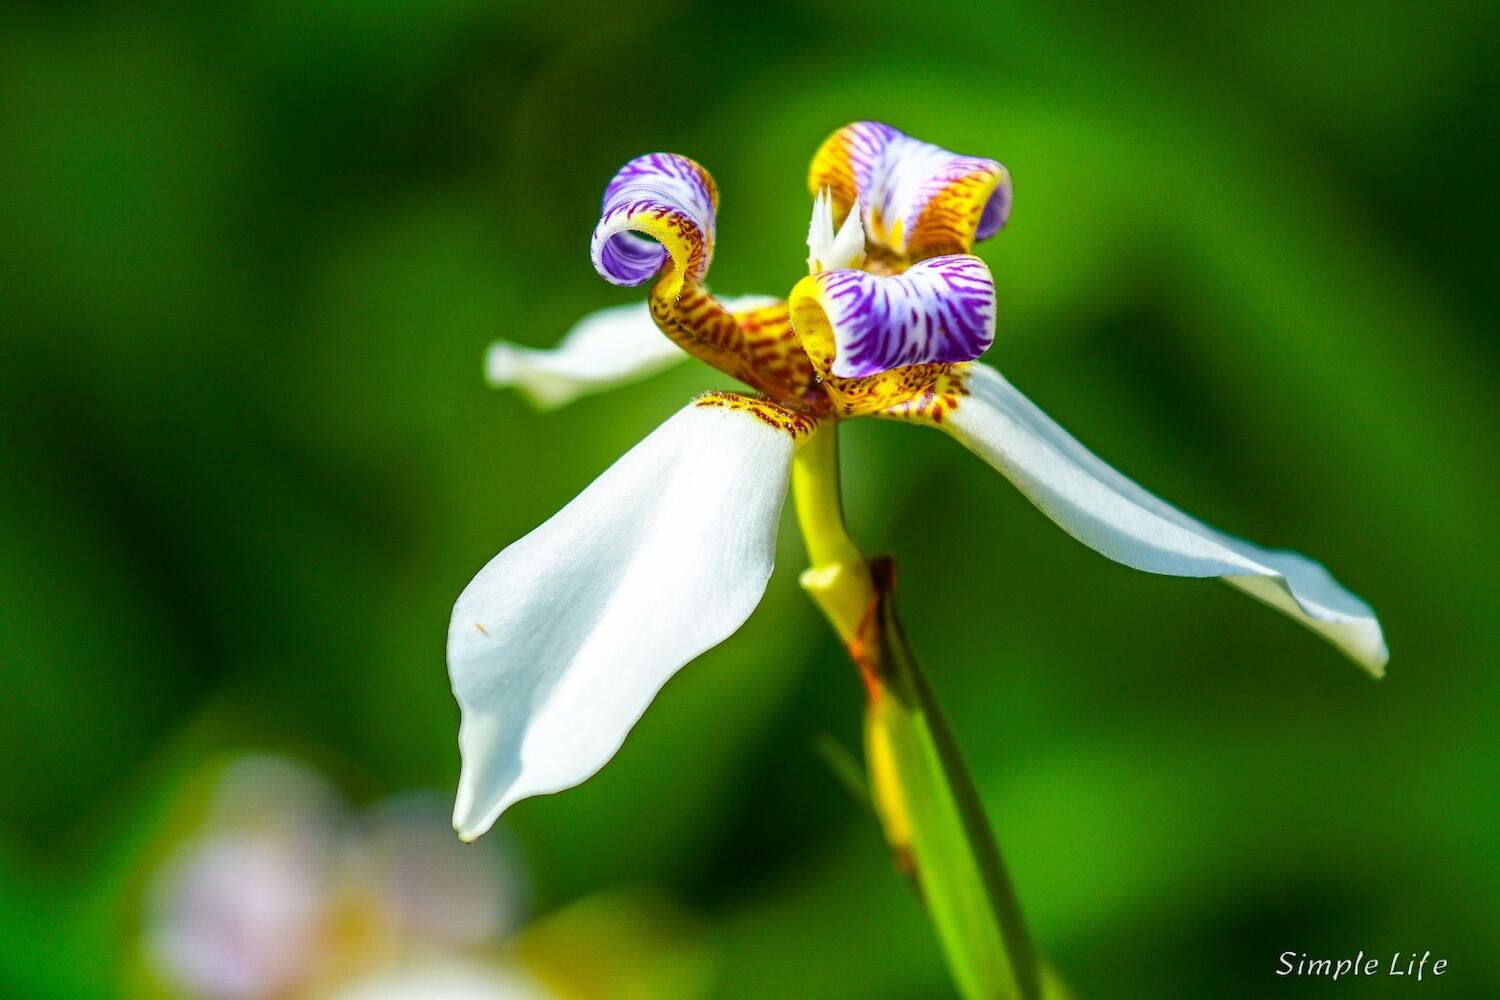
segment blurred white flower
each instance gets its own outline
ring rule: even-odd
[[[501,851],[474,851],[454,838],[446,817],[449,801],[438,793],[406,794],[378,805],[366,818],[361,836],[347,860],[357,869],[355,881],[368,883],[379,895],[380,907],[402,934],[460,946],[477,946],[518,931],[524,917],[525,883],[519,868]]]
[[[318,866],[298,845],[269,836],[228,833],[196,844],[162,871],[153,894],[146,946],[158,965],[190,993],[217,1000],[248,1000],[275,995],[296,984],[313,964],[322,900]]]
[[[217,780],[202,824],[159,868],[148,889],[142,942],[149,969],[177,995],[205,1000],[324,1000],[530,998],[544,995],[528,978],[484,953],[519,928],[524,912],[524,879],[516,859],[500,845],[465,847],[452,838],[444,798],[414,793],[391,799],[362,814],[351,812],[330,782],[288,759],[250,756],[228,766]]]

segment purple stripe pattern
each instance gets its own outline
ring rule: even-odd
[[[967,362],[978,357],[994,342],[996,290],[989,269],[981,259],[970,255],[947,255],[920,261],[898,276],[879,276],[853,269],[829,271],[811,277],[819,287],[819,300],[834,336],[835,354],[830,373],[843,378],[860,378],[914,364]]]
[[[839,192],[838,175],[850,177],[863,209],[863,220],[870,239],[900,253],[968,252],[975,241],[993,236],[1006,225],[1011,202],[1010,174],[995,160],[956,154],[917,139],[878,121],[855,122],[836,132],[814,160],[810,184],[815,190],[827,184]]]
[[[591,242],[591,256],[597,272],[614,285],[635,286],[654,278],[672,256],[686,279],[699,281],[706,274],[712,253],[718,190],[705,169],[688,157],[667,153],[654,153],[636,157],[619,170],[606,188],[600,217]]]

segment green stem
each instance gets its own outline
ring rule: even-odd
[[[860,652],[871,695],[866,713],[866,739],[874,797],[899,861],[903,846],[963,994],[970,997],[1034,1000],[1043,996],[1037,958],[979,795],[930,686],[895,616],[893,570],[888,559],[874,562],[877,599]],[[892,833],[905,833],[906,843],[901,845]]]
[[[849,537],[843,518],[839,487],[836,423],[823,426],[799,451],[793,469],[793,492],[811,566],[800,579],[845,643],[864,680],[867,693],[865,734],[872,797],[897,865],[912,876],[933,922],[955,981],[964,997],[988,1000],[1039,1000],[1043,995],[1042,973],[976,789],[929,685],[896,619],[891,561],[867,562]],[[1049,978],[1046,996],[1062,994]]]

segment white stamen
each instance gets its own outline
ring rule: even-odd
[[[864,261],[865,236],[861,219],[861,207],[857,198],[836,235],[833,228],[833,209],[830,189],[824,188],[815,199],[808,234],[809,257],[808,262],[810,273],[815,274],[830,270],[859,267]]]

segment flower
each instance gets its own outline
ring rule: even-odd
[[[696,398],[630,451],[555,516],[493,558],[458,597],[450,623],[447,664],[462,714],[459,741],[463,761],[453,823],[465,840],[480,836],[512,802],[578,785],[608,762],[656,693],[681,666],[735,632],[758,604],[772,571],[775,536],[795,454],[826,424],[868,415],[943,429],[1012,481],[1039,509],[1073,537],[1117,562],[1152,573],[1221,579],[1311,628],[1378,677],[1389,655],[1373,611],[1316,563],[1294,553],[1265,549],[1209,528],[1132,482],[1085,448],[979,357],[995,339],[995,288],[988,267],[971,249],[1004,228],[1013,199],[1009,173],[994,160],[954,154],[880,123],[859,121],[837,131],[816,151],[810,171],[809,271],[782,301],[748,302],[717,299],[703,284],[713,256],[718,191],[708,172],[687,157],[657,152],[629,161],[608,184],[591,246],[593,265],[606,280],[626,287],[653,282],[646,304],[603,311],[579,324],[553,352],[500,344],[490,348],[488,371],[494,385],[515,385],[546,407],[656,371],[670,362],[670,345],[738,379],[755,393],[710,392]]]
[[[518,864],[495,844],[478,852],[460,847],[445,830],[444,807],[424,794],[403,794],[355,816],[326,779],[289,759],[255,756],[235,760],[216,778],[203,822],[173,850],[152,877],[147,891],[141,946],[147,969],[172,995],[207,1000],[395,1000],[402,997],[486,997],[534,1000],[553,995],[522,969],[487,954],[520,927],[524,886]]]

